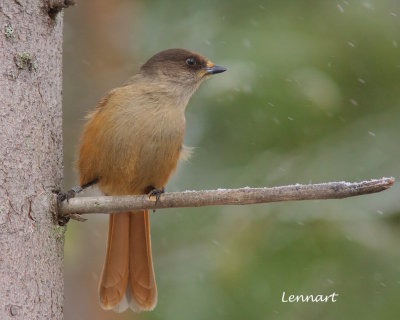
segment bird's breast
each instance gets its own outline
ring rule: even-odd
[[[150,187],[161,188],[166,184],[171,174],[176,168],[183,143],[185,128],[185,120],[183,112],[175,110],[156,109],[121,115],[117,121],[112,120],[113,126],[105,134],[110,137],[105,140],[111,142],[104,156],[110,159],[107,163],[112,163],[112,167],[108,166],[101,174],[100,187],[104,192],[111,194],[133,194],[142,193]],[[120,179],[115,179],[116,174]]]
[[[136,166],[136,172],[134,180],[145,184],[145,188],[150,185],[156,188],[162,188],[166,183],[171,173],[175,170],[183,144],[184,132],[184,127],[178,126],[178,124],[172,120],[167,124],[159,124],[155,130],[149,133],[146,140],[141,145]]]

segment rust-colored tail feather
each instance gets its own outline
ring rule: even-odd
[[[109,223],[109,229],[106,256],[102,274],[99,285],[100,302],[103,309],[110,310],[120,303],[125,292],[128,281],[129,271],[129,222],[130,218],[129,213],[111,214],[110,216]]]
[[[130,240],[129,277],[131,295],[130,308],[136,311],[148,311],[153,310],[157,302],[157,290],[153,268],[151,248],[149,213],[147,209],[146,211],[131,213],[130,218]]]
[[[157,302],[157,292],[153,268],[151,249],[149,215],[147,211],[114,214],[110,215],[109,231],[106,258],[99,286],[100,301],[102,308],[108,310],[112,309],[117,312],[123,312],[129,307],[136,312],[152,310],[155,306]]]

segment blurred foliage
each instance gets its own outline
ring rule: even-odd
[[[338,180],[357,180],[385,176],[399,177],[400,87],[400,2],[391,0],[357,1],[170,1],[79,1],[80,5],[65,12],[64,123],[66,188],[77,183],[73,163],[84,116],[107,91],[125,81],[152,54],[169,47],[183,47],[200,52],[229,70],[205,83],[191,101],[187,113],[187,131],[186,144],[195,147],[195,157],[181,165],[166,190],[203,189],[220,187],[265,186]],[[68,227],[66,246],[66,319],[385,319],[398,319],[400,312],[400,253],[398,249],[400,226],[399,186],[383,193],[344,200],[333,200],[238,207],[221,207],[159,211],[152,214],[152,239],[154,260],[159,292],[159,303],[155,311],[138,315],[129,312],[119,315],[101,310],[97,302],[97,283],[103,259],[107,229],[106,217],[92,217],[84,224],[71,222]],[[283,290],[288,294],[340,294],[337,303],[281,303]]]

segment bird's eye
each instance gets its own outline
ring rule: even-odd
[[[186,60],[186,64],[191,67],[195,66],[196,65],[196,61],[195,58],[191,57],[187,59]]]

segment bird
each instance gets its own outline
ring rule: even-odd
[[[143,195],[156,196],[158,201],[171,174],[175,171],[179,159],[188,155],[187,149],[183,144],[185,129],[185,110],[191,97],[203,81],[212,75],[224,72],[226,68],[216,65],[200,54],[184,49],[167,49],[154,55],[141,66],[139,71],[123,85],[112,90],[101,99],[94,110],[89,114],[81,136],[77,164],[81,185],[70,190],[69,197],[88,187],[96,184],[104,195]],[[149,218],[148,209],[114,214],[110,214],[106,255],[99,283],[99,294],[100,304],[103,309],[122,312],[129,308],[136,312],[153,310],[157,303],[157,289],[152,259]]]

